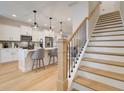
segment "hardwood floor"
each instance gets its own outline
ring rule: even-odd
[[[45,70],[42,68],[38,70],[40,71],[36,72],[35,70],[33,71],[24,73],[18,70],[18,66],[17,62],[11,62],[13,63],[0,64],[0,90],[4,90],[9,91],[14,90],[12,91],[16,90],[29,91],[35,91],[33,90],[38,91],[42,90],[45,91],[53,91],[57,90],[57,70],[58,72],[57,67],[57,66],[58,65],[54,64],[47,66]]]

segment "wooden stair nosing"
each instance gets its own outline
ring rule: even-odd
[[[103,46],[93,45],[89,45],[86,47],[101,47],[114,48],[124,48],[124,46]]]
[[[106,31],[108,30],[104,31],[93,31],[93,35],[95,33],[104,33],[111,32],[124,31],[124,29],[119,29],[121,30],[110,30]]]
[[[107,29],[114,28],[123,27],[123,25],[119,26],[117,26],[109,27],[100,28],[96,28],[93,30],[98,30]]]
[[[98,75],[110,78],[121,81],[123,82],[124,80],[124,74],[121,74],[117,73],[104,70],[91,67],[85,66],[81,66],[80,65],[79,70],[84,71]]]
[[[107,55],[120,56],[124,56],[124,53],[116,53],[104,52],[99,51],[101,52],[96,51],[98,52],[94,51],[86,51],[85,53],[98,54]]]
[[[108,26],[119,25],[117,24],[122,24],[122,22],[118,22],[116,23],[106,24],[100,25],[96,25],[95,28],[98,27]]]
[[[100,82],[86,78],[81,76],[77,76],[74,80],[74,82],[75,82],[81,85],[89,88],[97,91],[120,91],[122,90],[108,85],[106,84],[104,84]]]
[[[114,36],[124,36],[124,34],[112,34],[110,35],[105,35],[93,36],[90,37],[103,37]]]
[[[111,65],[115,66],[124,67],[124,62],[120,62],[107,60],[100,59],[88,58],[86,57],[81,60],[83,61],[91,62],[95,63],[104,64]]]
[[[97,22],[96,25],[99,25],[109,23],[116,22],[120,22],[118,21],[122,22],[122,20],[111,20],[113,21],[103,22]]]

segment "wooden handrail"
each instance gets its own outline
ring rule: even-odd
[[[70,42],[74,36],[79,30],[83,24],[84,24],[87,19],[87,16],[81,23],[79,26],[69,39],[68,42]]]
[[[84,24],[86,20],[88,20],[92,17],[94,13],[101,3],[100,0],[99,2],[96,6],[92,11],[89,16],[84,19],[80,24],[79,26],[74,33],[73,32],[71,36],[68,40],[68,45],[69,43],[75,35],[79,30],[83,24]]]

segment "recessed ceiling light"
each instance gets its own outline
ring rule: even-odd
[[[31,22],[33,20],[29,19],[28,18],[28,22]]]
[[[44,24],[44,26],[47,26],[47,24]]]
[[[71,18],[67,18],[67,21],[71,21]]]
[[[14,17],[16,17],[16,15],[14,14],[11,15]]]

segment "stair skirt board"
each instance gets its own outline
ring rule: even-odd
[[[124,31],[119,31],[115,32],[111,32],[99,33],[93,33],[92,35],[93,37],[97,36],[101,37],[99,36],[106,36],[119,35],[123,35],[124,37]]]
[[[95,68],[107,71],[116,72],[117,73],[124,74],[124,67],[113,66],[111,65],[104,64],[96,63],[88,61],[83,61],[79,64],[86,66]]]
[[[75,82],[73,82],[71,88],[72,86],[72,90],[74,88],[81,91],[95,91],[87,87],[81,85]]]
[[[95,41],[97,42],[94,41],[92,42],[91,42],[87,45],[94,45],[98,46],[96,45],[101,46],[124,46],[124,41],[111,41],[113,42],[109,41],[110,42],[103,41],[99,42]]]
[[[104,52],[117,53],[121,53],[122,54],[123,53],[124,55],[124,48],[109,48],[97,47],[87,47],[86,51],[92,51],[99,52],[103,52],[104,50]]]
[[[105,84],[109,85],[113,87],[120,88],[118,89],[124,90],[124,82],[123,82],[109,78],[102,76],[94,74],[87,72],[78,70],[78,73],[77,74],[81,76],[85,77],[89,79],[94,80],[96,81],[97,79],[97,81],[102,83]]]

